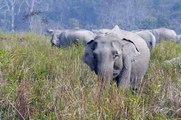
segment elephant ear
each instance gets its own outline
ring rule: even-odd
[[[94,70],[94,59],[93,52],[95,49],[97,45],[97,43],[93,40],[92,40],[88,42],[85,48],[85,52],[82,58],[85,63],[89,66],[91,70]]]
[[[138,49],[134,43],[133,41],[123,38],[121,42],[122,59],[123,63],[123,67],[121,73],[119,75],[119,79],[117,81],[117,86],[121,85],[120,84],[124,86],[122,87],[128,87],[130,84],[131,68],[131,64],[134,60],[135,62],[135,57],[140,54],[140,53]]]
[[[131,68],[131,64],[135,59],[135,57],[139,54],[140,54],[138,49],[134,43],[133,41],[123,38],[119,43],[118,41],[118,44],[114,42],[113,43],[114,48],[116,48],[118,52],[118,55],[119,53],[122,57],[121,58],[123,59],[120,59],[123,64],[122,70],[121,71],[119,75],[119,79],[117,81],[117,86],[122,85],[124,87],[128,87],[130,84]]]
[[[93,40],[92,40],[87,43],[87,47],[88,47],[93,50],[95,50],[95,49],[97,45],[97,43]]]
[[[129,58],[133,61],[136,56],[140,54],[140,53],[137,47],[134,42],[128,39],[124,38],[121,40],[125,41],[123,45],[122,46],[123,56],[129,56]]]
[[[94,43],[94,40],[90,40],[87,44],[88,45],[92,43],[93,41]]]
[[[128,39],[124,38],[123,39],[122,38],[123,42],[122,41],[120,45],[120,42],[114,41],[112,42],[112,46],[117,50],[118,54],[129,55],[130,58],[132,59],[136,56],[140,54],[140,53],[134,42]]]

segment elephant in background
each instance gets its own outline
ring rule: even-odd
[[[154,35],[148,30],[144,30],[140,31],[136,31],[135,33],[137,34],[144,39],[147,44],[148,47],[151,51],[156,45],[156,39]]]
[[[181,35],[177,35],[177,42],[181,42]]]
[[[105,29],[95,29],[91,30],[94,34],[99,35],[109,33],[107,32],[111,31],[111,29],[107,29],[103,28]]]
[[[98,78],[103,78],[103,81],[107,80],[108,81],[114,79],[116,82],[118,87],[122,85],[125,89],[126,88],[130,86],[136,89],[138,88],[140,82],[138,80],[144,79],[143,78],[148,68],[150,57],[150,51],[146,43],[141,37],[134,33],[118,29],[119,28],[114,28],[107,34],[103,36],[98,36],[93,40],[87,43],[83,57],[83,60],[90,68],[92,70],[100,77]]]
[[[85,45],[86,45],[86,43],[93,39],[94,39],[95,36],[94,33],[88,30],[80,29],[65,29],[63,30],[48,30],[48,31],[52,36],[51,40],[52,46],[63,47],[67,47],[76,42],[79,41]]]
[[[52,46],[53,46],[57,45],[58,48],[59,44],[59,38],[61,34],[64,30],[56,29],[49,29],[48,28],[47,33],[51,35],[51,41],[50,39]]]
[[[177,40],[177,35],[175,31],[171,29],[165,28],[160,28],[156,29],[153,29],[149,31],[154,35],[156,39],[156,43],[161,43],[159,42],[163,39],[164,40],[173,40],[175,43]]]

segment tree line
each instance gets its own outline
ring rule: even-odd
[[[181,33],[181,1],[179,0],[126,0],[0,0],[0,31],[32,31],[38,33],[42,33],[48,28],[72,28],[76,27],[88,29],[103,28],[111,28],[115,25],[119,25],[123,29],[129,30],[138,29],[149,29],[161,27],[167,27],[176,30],[177,33]]]

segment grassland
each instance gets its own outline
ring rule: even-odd
[[[166,120],[181,119],[181,66],[177,64],[165,64],[163,61],[174,57],[181,56],[181,44],[177,44],[172,42],[163,42],[160,44],[152,51],[149,69],[142,83],[142,85],[138,93],[134,93],[130,90],[117,89],[115,84],[113,81],[110,89],[106,91],[101,98],[97,95],[97,91],[96,87],[98,83],[96,75],[83,63],[81,59],[84,49],[81,45],[73,45],[68,48],[52,48],[48,37],[37,35],[30,33],[23,33],[20,39],[19,34],[1,33],[0,36],[0,119],[5,120],[18,120],[20,119],[45,120],[105,120]]]

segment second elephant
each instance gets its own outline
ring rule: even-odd
[[[148,30],[144,30],[140,31],[134,32],[144,39],[147,44],[148,47],[151,51],[156,45],[156,39],[154,35]]]
[[[67,47],[76,42],[79,41],[85,45],[86,45],[86,43],[93,39],[94,39],[95,36],[94,33],[88,30],[80,29],[66,29],[64,30],[53,30],[51,34],[52,36],[51,40],[52,46],[63,47]]]
[[[181,42],[181,35],[177,35],[177,42]]]
[[[149,31],[152,32],[153,35],[155,36],[157,44],[158,42],[159,44],[161,40],[171,40],[175,42],[177,41],[177,35],[175,31],[171,29],[165,28],[160,28],[156,29],[153,29]]]

